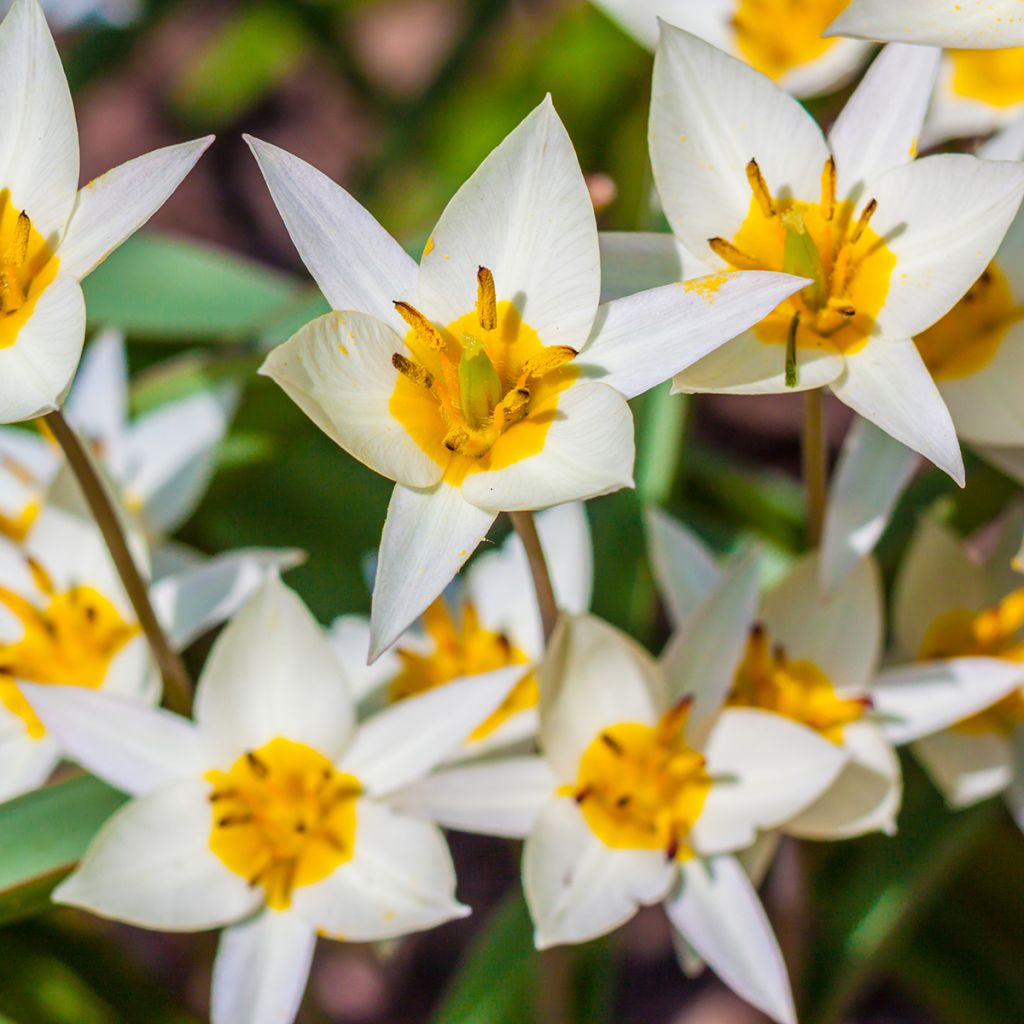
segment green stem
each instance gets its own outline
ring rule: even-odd
[[[819,388],[805,392],[804,400],[803,465],[803,473],[807,504],[807,544],[810,549],[817,548],[821,542],[824,525],[827,485],[827,459],[824,433],[823,390]]]

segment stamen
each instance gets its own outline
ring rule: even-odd
[[[765,217],[770,219],[776,215],[776,209],[769,189],[757,162],[756,159],[751,159],[746,167],[747,178],[754,195]]]
[[[395,301],[394,306],[401,317],[412,329],[418,342],[427,348],[444,352],[447,346],[443,337],[434,324],[419,311],[408,303],[401,301]]]
[[[32,556],[26,555],[26,564],[35,585],[44,595],[53,595],[55,589],[52,579],[43,566]]]
[[[254,816],[250,813],[240,813],[242,814],[229,815],[218,819],[217,826],[223,828],[233,827],[252,823]]]
[[[831,221],[834,215],[836,196],[836,167],[834,158],[830,157],[825,164],[822,176],[822,195],[821,204],[825,221]]]
[[[525,379],[543,377],[576,358],[578,354],[577,350],[569,346],[560,345],[547,348],[541,353],[530,358],[525,364],[521,379],[525,384]]]
[[[5,255],[4,262],[16,268],[22,268],[27,258],[31,226],[31,221],[24,210],[19,215],[16,223],[14,236],[8,251]]]
[[[447,433],[443,441],[444,447],[448,450],[453,453],[457,452],[464,453],[464,449],[468,446],[470,440],[470,436],[467,430],[458,426],[453,426]]]
[[[400,353],[393,353],[392,358],[392,364],[397,371],[422,388],[429,390],[433,387],[434,381],[433,375],[426,369]]]
[[[855,246],[862,237],[878,207],[877,199],[872,198],[864,209],[850,237],[850,243]]]
[[[245,754],[246,760],[253,774],[260,778],[266,778],[269,772],[268,766],[252,751],[247,751]]]
[[[485,331],[493,331],[497,325],[497,305],[495,284],[492,273],[488,268],[482,266],[478,268],[477,279],[478,286],[477,303],[477,311],[480,324]]]
[[[763,269],[758,261],[744,253],[731,243],[719,236],[708,240],[709,245],[715,254],[736,269],[741,270],[756,270]]]
[[[610,750],[617,756],[622,756],[624,750],[621,744],[610,735],[607,733],[600,733],[600,739],[605,745]]]
[[[495,409],[494,424],[499,431],[511,426],[525,418],[529,411],[530,391],[525,388],[519,388],[508,393]]]

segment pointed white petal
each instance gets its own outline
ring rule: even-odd
[[[953,809],[967,807],[1003,792],[1015,777],[1015,766],[1011,744],[1005,736],[993,732],[977,733],[950,729],[921,739],[913,744],[913,752]]]
[[[645,510],[646,539],[653,573],[673,626],[682,627],[715,588],[722,574],[711,552],[699,538],[682,524],[660,509],[652,506]]]
[[[900,0],[896,5],[890,0],[855,0],[827,29],[827,35],[840,35],[879,40],[896,40],[929,45],[972,49],[1013,47],[1024,45],[1024,21],[1017,0]]]
[[[697,853],[711,854],[741,850],[753,844],[759,832],[783,826],[819,798],[840,775],[848,758],[843,750],[809,728],[775,714],[754,709],[734,708],[724,710],[710,733],[705,750],[708,773],[715,779],[690,836]]]
[[[947,728],[990,707],[1024,684],[1024,667],[1005,660],[977,657],[928,662],[886,670],[881,673],[872,688],[872,699],[879,726],[892,744],[902,745]]]
[[[0,735],[0,803],[38,788],[45,782],[56,767],[61,757],[60,745],[51,737],[31,738],[25,731],[20,719],[12,723],[3,720]]]
[[[605,304],[599,310],[592,335],[578,361],[582,373],[616,389],[627,398],[633,398],[681,372],[761,320],[808,281],[788,275],[754,271],[712,275],[687,282],[668,285]]]
[[[600,260],[596,222],[591,200],[571,140],[548,97],[491,153],[447,205],[420,265],[419,296],[427,316],[447,324],[472,311],[477,299],[477,267],[486,266],[493,274],[498,300],[511,302],[545,345],[565,344],[579,349],[590,335],[600,292]]]
[[[858,418],[847,436],[830,486],[821,551],[821,586],[826,593],[834,591],[860,561],[870,555],[887,527],[896,504],[917,468],[919,457],[916,452],[897,441],[866,419]]]
[[[550,422],[541,451],[501,469],[471,473],[462,484],[462,491],[466,500],[495,514],[501,511],[534,510],[573,501],[590,499],[633,485],[632,475],[635,453],[632,415],[626,402],[616,390],[604,384],[583,379],[558,396],[557,403],[530,411],[530,417]]]
[[[114,250],[146,223],[168,199],[213,141],[213,135],[208,137],[156,150],[122,164],[90,182],[79,192],[59,250],[62,271],[80,279],[84,278]]]
[[[891,834],[896,829],[896,820],[902,797],[902,780],[900,762],[889,742],[875,723],[863,720],[845,727],[843,747],[851,757],[836,781],[815,804],[787,824],[786,831],[799,837],[814,840],[832,840],[850,838],[877,831]]]
[[[631,639],[608,624],[592,616],[563,616],[551,639],[547,653],[539,671],[542,704],[540,747],[562,782],[575,781],[581,754],[604,728],[623,722],[655,723],[664,704],[663,682],[651,656]]]
[[[392,795],[390,802],[399,809],[435,821],[448,829],[511,838],[524,838],[533,830],[540,812],[547,802],[554,797],[557,782],[546,761],[539,757],[530,756],[479,762],[438,772]]]
[[[338,757],[349,739],[353,722],[353,705],[347,682],[318,623],[297,595],[271,573],[216,640],[197,687],[195,716],[206,749],[216,765],[226,767],[244,752],[280,737],[307,744],[331,759]]]
[[[836,161],[837,173],[837,195],[841,198],[869,198],[862,193],[868,183],[890,169],[907,163],[916,157],[918,144],[938,73],[941,50],[926,47],[891,44],[884,49],[874,61],[836,121],[829,135],[829,142]]]
[[[671,702],[690,697],[694,702],[687,721],[686,736],[689,744],[700,749],[730,690],[756,617],[759,593],[761,562],[760,551],[754,547],[724,571],[714,590],[670,640],[660,660]]]
[[[427,456],[401,422],[392,414],[390,404],[400,374],[391,361],[394,354],[408,354],[403,341],[386,323],[369,314],[332,312],[307,324],[287,342],[270,352],[259,373],[274,380],[318,427],[347,452],[380,474],[410,487],[429,487],[439,483],[444,468]]]
[[[496,710],[522,675],[521,667],[515,666],[484,674],[458,679],[417,696],[405,699],[375,714],[359,727],[339,763],[340,770],[357,776],[368,792],[375,795],[385,794],[421,779],[464,743],[469,734]]]
[[[370,620],[364,616],[350,615],[336,618],[328,630],[328,638],[342,668],[349,681],[353,699],[357,704],[383,687],[401,671],[401,662],[393,650],[386,651],[371,665],[367,664],[370,647]]]
[[[408,627],[444,589],[483,539],[496,517],[496,513],[486,512],[465,500],[460,489],[443,482],[430,491],[413,490],[398,484],[394,489],[383,530],[372,603],[370,659],[374,660],[397,640]]]
[[[128,417],[128,372],[123,333],[109,328],[93,338],[86,349],[64,408],[66,419],[89,440],[99,442],[104,452],[105,462],[109,463],[111,454],[117,459]]]
[[[846,357],[844,375],[831,385],[836,396],[855,411],[908,447],[921,454],[964,487],[965,477],[962,455],[951,416],[913,341],[879,340],[870,341],[862,350]]]
[[[77,686],[36,685],[22,682],[21,690],[49,732],[59,742],[67,756],[120,790],[135,795],[148,793],[177,779],[201,775],[206,766],[196,729],[188,720],[159,708],[151,708],[134,701]]]
[[[830,152],[817,124],[799,103],[758,72],[694,36],[664,23],[655,63],[650,130],[650,144],[655,179],[665,212],[674,232],[693,255],[713,267],[722,266],[722,261],[712,253],[707,240],[716,237],[732,238],[748,214],[753,198],[746,176],[747,163],[756,159],[772,192],[814,201],[820,194],[820,175]]]
[[[208,846],[213,819],[208,799],[209,785],[199,778],[172,783],[132,801],[115,813],[96,835],[78,869],[54,891],[53,901],[86,909],[102,917],[163,931],[198,931],[218,927],[249,916],[263,900],[261,890],[249,886],[246,879],[231,872]]]
[[[893,169],[868,183],[866,194],[879,202],[870,227],[885,240],[896,261],[885,303],[876,320],[876,330],[886,339],[912,338],[943,317],[977,280],[996,253],[1019,208],[1024,191],[1024,164],[1002,161],[987,161],[960,154],[944,154],[914,161]]]
[[[602,279],[600,301],[606,303],[650,289],[703,276],[709,271],[689,254],[675,236],[669,233],[651,232],[601,232],[599,237]]]
[[[34,418],[57,408],[75,372],[83,348],[86,319],[84,299],[79,283],[72,276],[59,274],[38,298],[31,316],[21,328],[14,343],[0,350],[0,422],[9,423]]]
[[[308,977],[316,941],[316,932],[313,926],[296,913],[264,909],[253,916],[224,930],[220,939],[214,963],[211,996],[211,1024],[285,1024],[294,1020],[299,1008]]]
[[[574,800],[559,797],[546,805],[525,845],[523,855],[523,886],[535,929],[535,943],[539,949],[561,944],[585,942],[608,933],[628,921],[640,906],[653,904],[664,898],[678,870],[660,850],[611,849],[603,844],[590,830]]]
[[[408,816],[368,799],[358,801],[354,856],[321,882],[294,890],[293,909],[328,935],[353,942],[378,942],[434,927],[447,921],[466,916],[470,911],[455,901],[455,871],[445,842],[437,826]]]
[[[53,245],[59,242],[74,203],[79,174],[78,137],[73,105],[61,61],[41,8],[35,0],[24,0],[13,5],[0,26],[0,67],[5,68],[0,88],[0,106],[10,119],[0,143],[0,178],[15,210],[27,212],[36,230]]]
[[[417,266],[399,245],[356,200],[337,184],[304,161],[266,142],[248,136],[244,137],[259,164],[275,202],[304,263],[334,310],[356,310],[381,319],[403,334],[407,328],[392,306],[395,300],[415,301]]]
[[[785,963],[770,923],[757,895],[746,874],[734,857],[719,856],[708,859],[693,859],[683,864],[681,884],[665,907],[673,926],[732,990],[780,1024],[796,1024],[796,1015]]]

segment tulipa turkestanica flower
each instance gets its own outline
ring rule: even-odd
[[[335,311],[309,325],[269,355],[263,369],[339,446],[397,484],[384,526],[371,613],[371,659],[380,655],[435,598],[476,548],[500,511],[535,510],[632,486],[633,426],[627,402],[679,371],[755,322],[803,283],[792,275],[717,276],[659,288],[599,306],[600,262],[596,218],[575,152],[549,98],[545,100],[497,147],[451,201],[428,242],[419,267],[347,193],[303,162],[263,142],[250,140],[275,200],[302,257]]]

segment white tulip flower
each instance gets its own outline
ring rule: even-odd
[[[37,0],[18,0],[0,25],[0,60],[8,87],[7,109],[13,121],[0,146],[0,390],[0,423],[29,419],[59,407],[80,359],[85,333],[85,305],[80,283],[108,254],[145,223],[177,187],[212,141],[211,137],[158,150],[125,163],[79,189],[78,135],[71,95],[56,47]]]
[[[826,138],[812,117],[790,96],[760,74],[690,34],[664,24],[655,67],[650,140],[656,181],[672,230],[697,260],[725,268],[790,270],[814,281],[751,330],[675,376],[675,390],[689,392],[768,393],[828,386],[847,405],[963,483],[963,462],[950,414],[912,339],[946,314],[986,269],[1024,196],[1024,165],[952,154],[914,160],[938,64],[939,51],[893,44],[877,58]]]
[[[852,39],[823,38],[822,33],[847,5],[850,0],[803,0],[795,5],[791,0],[592,0],[645,47],[653,51],[659,43],[658,19],[694,33],[767,75],[792,94],[803,97],[832,92],[854,76],[867,57],[869,45]]]
[[[848,7],[829,27],[828,34],[882,41],[893,41],[943,47],[974,49],[999,49],[1024,45],[1024,13],[1018,0],[887,0],[852,0]]]
[[[529,739],[536,734],[539,693],[535,669],[544,654],[543,630],[528,561],[519,536],[512,532],[500,549],[479,554],[451,588],[453,592],[436,599],[423,615],[418,628],[409,629],[375,664],[367,666],[370,634],[369,621],[361,616],[341,616],[332,623],[328,636],[351,683],[356,701],[383,699],[394,702],[440,687],[466,676],[476,676],[516,664],[522,675],[503,703],[473,730],[457,757],[473,757]],[[593,553],[584,505],[573,503],[546,510],[537,516],[537,529],[559,608],[574,614],[589,609],[593,583]]]
[[[217,639],[196,692],[196,722],[114,696],[70,688],[25,687],[34,710],[84,767],[134,797],[98,833],[77,870],[55,890],[54,899],[117,920],[168,932],[224,928],[213,973],[212,1024],[290,1024],[298,1010],[317,935],[357,942],[386,941],[469,913],[455,900],[455,871],[439,828],[392,808],[388,795],[429,773],[506,694],[516,675],[508,670],[429,693],[356,724],[348,685],[321,629],[297,596],[272,575]]]
[[[718,275],[685,284],[673,284],[599,306],[601,273],[595,214],[572,143],[548,98],[495,149],[451,201],[427,244],[419,267],[346,192],[302,161],[264,142],[249,140],[300,255],[335,311],[311,323],[269,355],[263,369],[340,447],[397,484],[384,528],[371,615],[373,659],[380,655],[438,595],[476,548],[500,512],[539,509],[632,486],[633,426],[627,400],[665,380],[755,322],[803,282],[786,274]]]
[[[758,561],[747,557],[724,578],[668,648],[660,665],[630,639],[592,616],[563,617],[541,669],[540,757],[505,758],[446,770],[398,795],[401,805],[457,829],[524,838],[523,881],[539,948],[586,941],[610,932],[630,919],[640,906],[663,902],[675,932],[739,994],[783,1024],[794,1021],[792,999],[781,954],[756,894],[734,853],[753,846],[762,831],[778,828],[816,800],[839,775],[847,758],[840,748],[799,725],[760,710],[719,708],[742,652],[757,593]]]

